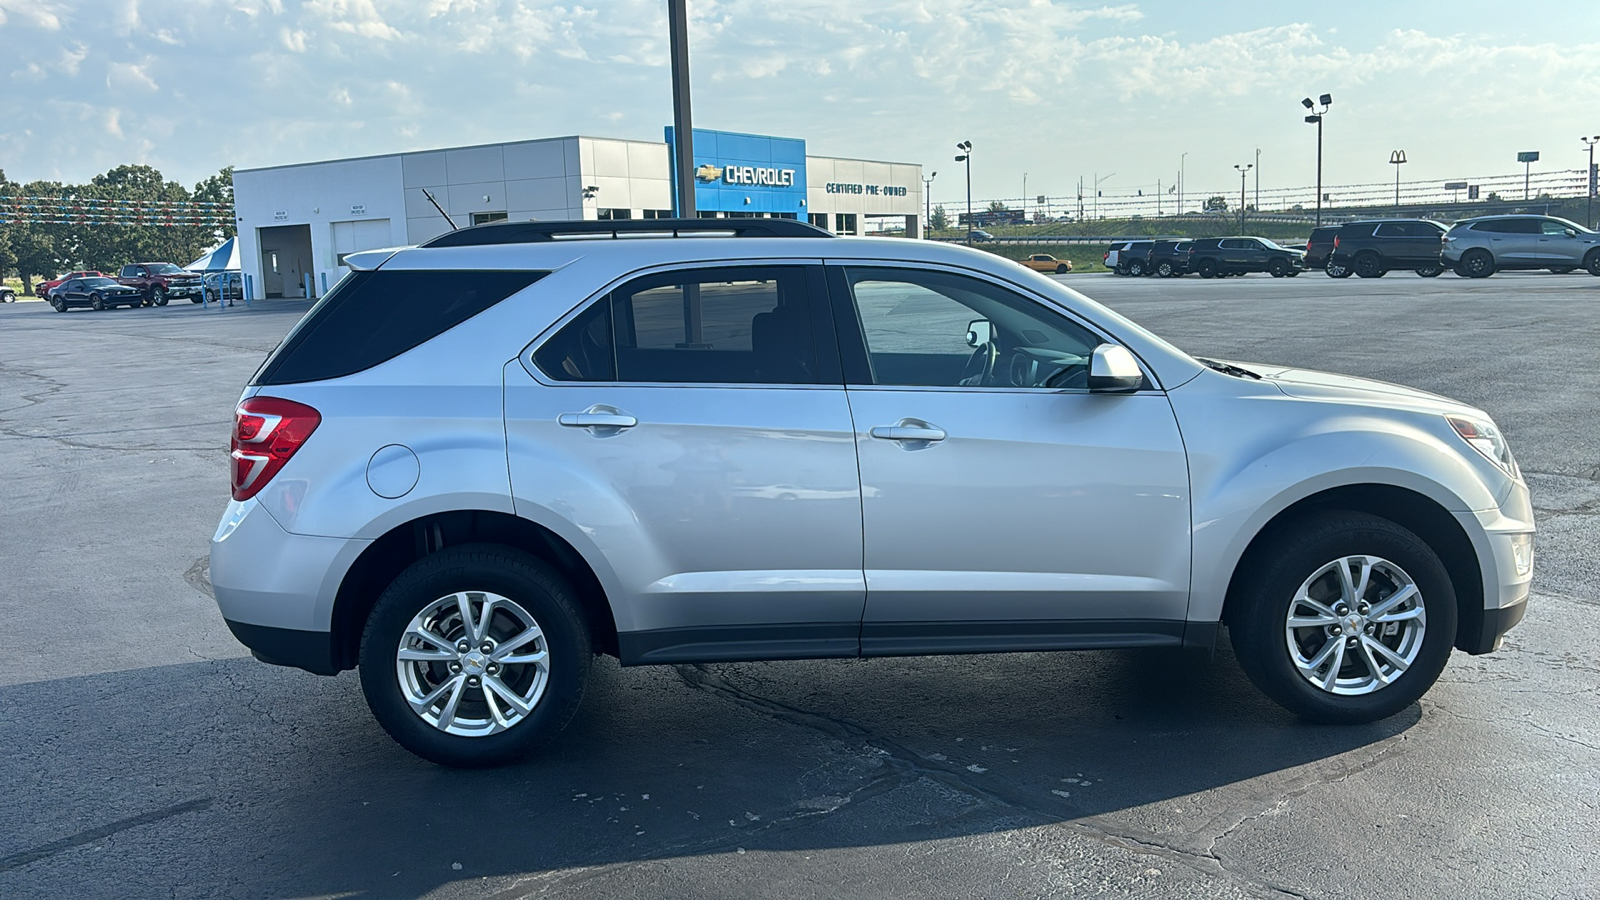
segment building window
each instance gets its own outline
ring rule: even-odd
[[[632,209],[604,208],[598,210],[598,219],[603,220],[628,220],[632,218]]]
[[[671,209],[646,209],[642,211],[642,218],[647,219],[665,219],[673,217]]]
[[[811,213],[808,218],[809,224],[820,228],[827,229],[829,217],[827,213]]]
[[[842,235],[853,235],[857,234],[857,214],[843,213],[835,214],[836,224],[835,232]]]
[[[508,220],[508,213],[503,211],[495,211],[493,212],[484,212],[472,213],[471,218],[472,225],[480,225],[493,222],[504,221]]]
[[[761,214],[752,212],[740,211],[731,211],[725,214],[727,218],[738,218],[742,219],[753,218],[760,218]]]
[[[715,211],[703,211],[698,211],[697,216],[703,219],[713,219],[721,217],[721,214]]]
[[[772,213],[771,218],[785,219],[790,220],[798,220],[798,213],[784,213],[780,212],[778,213]]]

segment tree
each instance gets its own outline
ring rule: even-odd
[[[931,215],[929,225],[936,230],[943,230],[949,227],[949,218],[944,206],[942,204],[935,207]]]
[[[1205,210],[1211,212],[1227,212],[1228,208],[1228,203],[1226,197],[1219,195],[1209,197],[1204,206]]]
[[[998,213],[1007,211],[1007,206],[1002,201],[994,200],[988,206],[988,211],[992,213]]]
[[[227,166],[220,170],[218,174],[209,177],[196,184],[190,199],[197,201],[223,204],[227,215],[228,221],[222,226],[220,238],[224,240],[237,236],[237,224],[232,212],[234,205],[233,176],[234,166]]]

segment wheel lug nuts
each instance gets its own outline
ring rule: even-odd
[[[468,684],[471,686],[478,686],[480,681],[479,678],[475,676],[468,677]]]
[[[485,653],[491,652],[494,646],[492,641],[485,640],[480,646],[480,650]]]
[[[449,665],[450,671],[455,672],[460,672],[462,667],[459,663],[453,662]]]
[[[463,653],[467,652],[472,648],[468,641],[460,641],[457,645],[457,650]]]

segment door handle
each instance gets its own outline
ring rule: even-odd
[[[904,419],[892,426],[877,426],[870,429],[869,433],[872,438],[912,443],[935,443],[943,440],[948,436],[944,430],[928,423],[912,419]]]
[[[557,421],[561,426],[587,428],[596,434],[613,434],[623,429],[634,427],[638,424],[637,418],[614,408],[600,405],[595,405],[582,412],[560,414]]]

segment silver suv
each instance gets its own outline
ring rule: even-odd
[[[373,714],[402,746],[440,764],[481,766],[513,759],[552,739],[575,713],[593,654],[615,654],[623,665],[1134,647],[1213,647],[1225,624],[1244,670],[1271,698],[1311,721],[1353,723],[1388,716],[1418,700],[1456,649],[1488,653],[1525,612],[1534,526],[1528,489],[1502,435],[1485,412],[1431,394],[1358,378],[1194,358],[1076,292],[1000,257],[939,242],[839,238],[790,220],[649,221],[493,224],[451,232],[420,247],[347,256],[353,272],[308,313],[253,376],[236,410],[232,499],[212,540],[211,577],[224,619],[259,659],[329,675],[356,667]]]
[[[1600,234],[1568,220],[1554,217],[1521,215],[1499,215],[1462,220],[1454,225],[1443,238],[1442,260],[1460,275],[1479,278],[1487,277],[1500,270],[1519,269],[1547,269],[1563,275],[1582,266],[1592,275],[1600,276]]]

